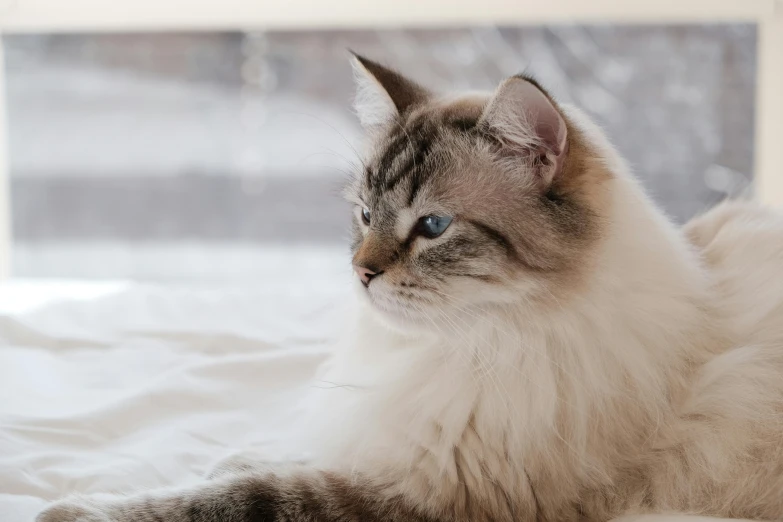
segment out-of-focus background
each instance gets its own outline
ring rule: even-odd
[[[4,35],[11,244],[10,269],[13,276],[29,278],[122,278],[164,280],[241,280],[285,264],[289,256],[343,256],[349,215],[339,196],[340,186],[355,168],[362,134],[350,108],[353,88],[347,48],[396,67],[434,89],[493,88],[502,78],[523,70],[534,73],[560,100],[581,106],[605,129],[653,196],[680,223],[726,197],[749,193],[753,179],[757,64],[757,25],[741,19],[716,22],[627,24],[479,25],[442,28],[370,27],[353,29],[223,30],[86,31],[22,31]]]
[[[686,219],[726,196],[745,190],[752,176],[756,30],[751,24],[713,26],[465,28],[444,30],[321,31],[183,34],[63,35],[5,36],[14,274],[27,277],[246,277],[253,274],[259,251],[291,246],[337,247],[345,242],[348,214],[339,197],[339,187],[354,167],[362,136],[351,111],[352,81],[347,47],[397,67],[423,83],[438,89],[493,88],[500,79],[523,70],[531,71],[562,100],[585,108],[606,130],[654,196],[677,220]]]

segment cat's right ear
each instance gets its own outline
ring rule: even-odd
[[[363,127],[368,130],[374,130],[389,123],[413,107],[426,101],[430,95],[426,89],[398,73],[375,62],[352,52],[353,56],[352,62],[356,84],[356,94],[354,106]]]

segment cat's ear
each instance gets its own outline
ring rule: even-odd
[[[526,158],[535,169],[540,183],[543,187],[548,187],[561,173],[568,146],[566,123],[552,100],[535,82],[522,76],[515,76],[506,80],[501,84],[483,112],[479,122],[486,130],[500,142],[504,153]]]
[[[414,106],[425,102],[430,96],[429,92],[419,85],[396,72],[359,55],[353,53],[352,61],[356,85],[355,109],[363,126],[369,130],[388,123]]]

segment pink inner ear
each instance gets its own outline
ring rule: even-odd
[[[482,119],[503,142],[523,155],[546,155],[549,165],[545,165],[541,172],[544,183],[548,185],[560,173],[567,150],[567,128],[564,120],[558,110],[545,94],[534,84],[520,77],[513,77],[503,82],[485,110]]]
[[[536,135],[540,139],[543,146],[554,155],[558,156],[564,152],[566,141],[566,127],[565,123],[557,110],[545,95],[532,84],[525,82],[526,90],[528,93],[528,113]]]

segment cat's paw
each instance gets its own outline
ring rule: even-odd
[[[230,456],[220,461],[207,473],[206,478],[211,480],[225,475],[236,474],[258,471],[264,471],[269,469],[269,463],[263,455],[251,452],[242,452]]]
[[[36,517],[35,522],[111,522],[111,519],[92,506],[75,500],[67,500],[57,502],[49,506]]]

